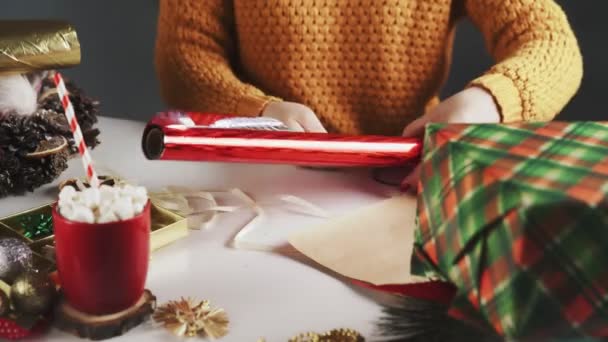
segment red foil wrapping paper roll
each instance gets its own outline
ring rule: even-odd
[[[409,138],[381,136],[354,136],[317,133],[303,133],[290,131],[279,121],[268,118],[245,118],[225,115],[172,111],[157,114],[148,124],[143,134],[142,145],[144,153],[149,160],[169,160],[225,162],[267,163],[335,167],[384,167],[402,165],[417,159],[421,152],[421,141]]]

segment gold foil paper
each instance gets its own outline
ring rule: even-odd
[[[41,70],[46,70],[73,66],[80,64],[80,46],[76,31],[72,26],[64,22],[56,21],[39,21],[29,20],[17,21],[10,20],[8,21],[0,21],[0,75],[15,73],[26,73]]]
[[[152,203],[151,212],[151,251],[155,251],[175,241],[187,236],[189,232],[186,218],[169,211]],[[51,215],[53,202],[46,205],[8,216],[0,219],[0,238],[5,237],[19,238],[28,243],[31,249],[36,253],[40,255],[45,255],[45,247],[54,245],[54,236],[49,236],[41,239],[33,240],[23,236],[23,230],[20,224],[20,220],[23,216],[27,215],[46,214]]]

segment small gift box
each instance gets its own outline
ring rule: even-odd
[[[568,123],[552,122],[509,125],[453,125],[433,124],[427,127],[418,203],[418,218],[412,266],[414,273],[444,279],[456,285],[458,292],[451,305],[451,314],[492,328],[498,333],[510,339],[546,340],[550,338],[591,337],[608,337],[608,277],[604,277],[608,254],[608,124],[585,122]]]
[[[54,246],[54,239],[52,227],[52,206],[56,203],[51,203],[46,205],[8,216],[0,219],[0,237],[15,237],[24,240],[36,254],[47,256],[50,248]],[[151,208],[151,251],[157,250],[167,245],[188,235],[187,219],[183,217],[152,203]]]

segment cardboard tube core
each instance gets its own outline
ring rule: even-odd
[[[143,150],[145,155],[148,159],[155,160],[161,157],[164,150],[164,134],[161,129],[156,127],[152,127],[144,134],[143,145]]]

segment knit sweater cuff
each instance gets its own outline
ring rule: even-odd
[[[282,100],[274,97],[266,96],[244,96],[238,101],[235,115],[241,116],[247,116],[252,117],[261,115],[264,108],[271,102],[280,101]]]
[[[523,121],[523,110],[520,93],[518,89],[510,78],[501,74],[495,73],[482,76],[471,82],[469,86],[475,86],[483,88],[491,94],[495,101],[501,115],[501,121],[504,123]]]

